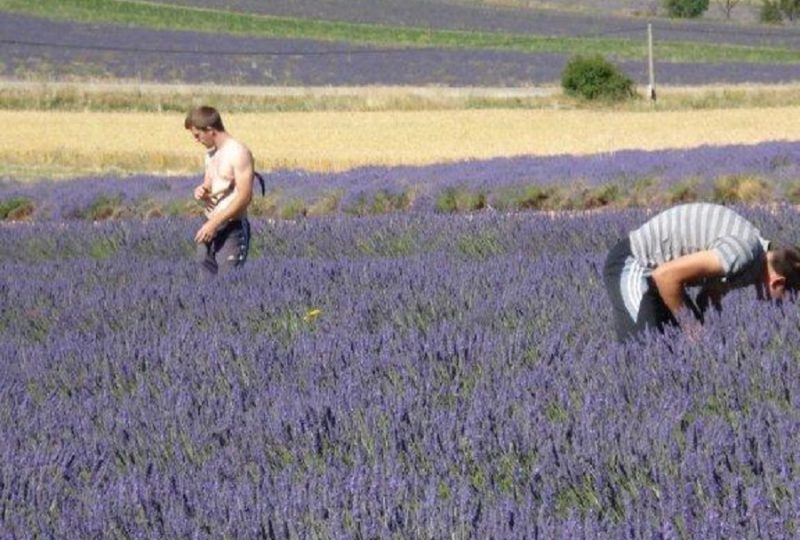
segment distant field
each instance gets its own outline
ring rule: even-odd
[[[150,0],[160,4],[200,7],[252,14],[383,24],[395,26],[465,30],[497,31],[541,35],[569,35],[594,34],[638,26],[645,20],[655,22],[663,39],[685,41],[709,41],[761,45],[794,39],[789,28],[760,26],[755,32],[741,32],[737,26],[757,21],[757,12],[762,0],[745,0],[737,4],[730,14],[736,26],[719,24],[724,15],[718,1],[714,1],[701,19],[688,21],[668,18],[662,0],[604,0],[589,2],[582,0],[559,0],[551,1],[529,0],[329,0],[322,2],[314,0],[206,0]]]
[[[407,19],[372,8],[372,19],[356,19],[363,12],[353,6],[348,11],[357,22],[313,19],[311,4],[298,5],[298,18],[274,17],[250,12],[124,1],[78,0],[0,0],[0,38],[3,50],[0,77],[17,80],[91,82],[120,80],[165,83],[289,86],[411,85],[517,87],[558,83],[569,55],[599,53],[607,56],[639,84],[647,84],[646,21],[641,18],[597,17],[546,11],[518,13],[514,10],[474,10],[463,6],[448,6],[445,14],[423,2],[414,3],[414,18]],[[779,84],[800,80],[800,34],[790,28],[751,27],[705,23],[690,24],[661,19],[654,23],[656,72],[659,84],[694,85],[745,83]],[[230,9],[272,9],[276,6],[251,0],[256,3],[232,3]],[[398,16],[410,12],[395,5]],[[378,0],[364,0],[357,5],[371,5]]]
[[[307,39],[355,44],[400,47],[464,48],[506,50],[533,53],[583,54],[598,53],[626,59],[640,59],[643,53],[645,25],[640,20],[635,23],[635,33],[628,20],[621,21],[617,27],[578,33],[553,34],[548,31],[535,33],[518,29],[507,31],[439,28],[418,22],[419,26],[392,25],[392,21],[348,22],[300,17],[279,17],[218,9],[121,0],[111,3],[99,0],[0,0],[0,10],[84,23],[126,25],[163,30],[176,30],[234,34],[266,38]],[[793,35],[788,33],[788,41],[780,40],[767,46],[775,32],[758,31],[756,43],[741,44],[728,42],[724,35],[746,36],[755,32],[732,32],[726,28],[697,29],[679,32],[680,37],[657,42],[658,58],[676,62],[719,62],[796,63],[797,57]],[[692,34],[705,36],[701,41],[691,38]],[[553,29],[567,23],[553,22]]]
[[[277,113],[261,114],[246,113],[225,115],[228,130],[253,148],[259,169],[297,168],[318,171],[338,171],[365,165],[427,164],[478,158],[525,155],[590,154],[626,149],[663,149],[800,139],[800,106],[765,109],[745,108],[726,110],[651,112],[556,110],[481,110]],[[103,172],[185,173],[200,170],[202,149],[184,131],[182,113],[126,113],[1,111],[0,120],[15,143],[0,150],[5,173],[17,176],[68,175]]]

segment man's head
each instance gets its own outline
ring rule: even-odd
[[[184,125],[186,129],[191,131],[193,137],[207,148],[214,148],[217,144],[218,134],[226,132],[220,114],[215,108],[208,106],[198,106],[189,111],[185,119]]]
[[[786,290],[795,291],[800,290],[800,247],[794,246],[788,247],[781,247],[774,249],[770,249],[767,255],[767,268],[765,274],[765,287],[771,299],[778,299],[782,298]]]

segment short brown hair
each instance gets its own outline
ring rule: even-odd
[[[187,130],[193,127],[197,129],[204,130],[212,128],[218,131],[225,131],[220,113],[213,107],[204,105],[196,107],[189,111],[185,119],[184,125]]]
[[[796,246],[791,246],[787,247],[780,247],[770,250],[772,255],[771,259],[774,270],[786,279],[786,288],[797,291],[800,290],[800,247]]]

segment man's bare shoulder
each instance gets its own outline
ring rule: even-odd
[[[251,152],[247,146],[235,139],[231,138],[226,143],[224,147],[226,158],[230,163],[239,165],[253,163],[253,157]]]

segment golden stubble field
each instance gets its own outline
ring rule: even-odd
[[[364,165],[413,165],[502,156],[604,153],[622,149],[645,149],[686,148],[704,145],[752,144],[775,140],[800,140],[800,107],[782,107],[658,112],[563,110],[519,110],[501,109],[397,112],[310,112],[243,114],[222,114],[229,132],[249,145],[256,157],[258,169],[299,168],[317,171],[337,171]],[[0,111],[0,119],[8,134],[0,150],[0,158],[7,170],[60,171],[64,174],[139,172],[170,174],[197,172],[202,164],[202,148],[184,131],[182,114],[75,112]]]

